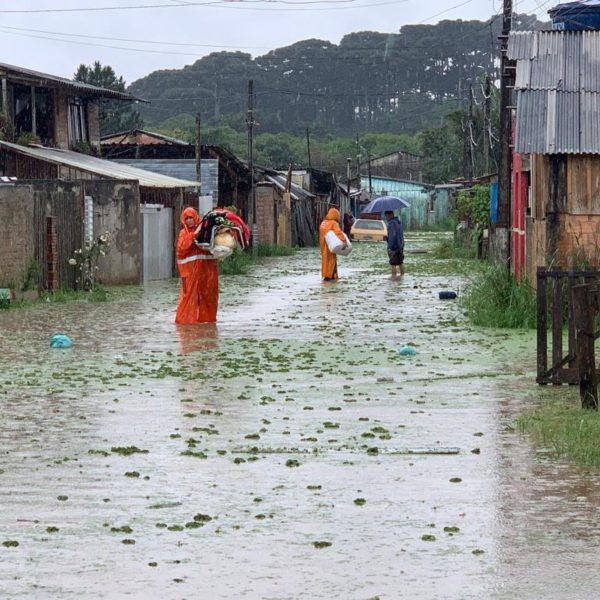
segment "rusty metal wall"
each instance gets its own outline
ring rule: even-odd
[[[76,279],[79,275],[75,267],[71,266],[68,262],[74,255],[75,251],[83,246],[83,189],[81,183],[73,182],[46,182],[33,184],[34,218],[34,230],[36,234],[36,259],[41,268],[42,274],[42,283],[44,287],[48,276],[47,255],[46,220],[47,216],[56,216],[56,221],[58,260],[58,275],[59,287],[68,288],[76,288]]]

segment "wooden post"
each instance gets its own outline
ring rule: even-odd
[[[32,118],[31,132],[34,137],[37,137],[37,126],[36,105],[36,95],[35,90],[36,90],[35,86],[31,86],[31,120]]]
[[[576,337],[574,316],[573,309],[573,288],[577,283],[577,279],[574,271],[570,271],[568,277],[568,303],[569,301],[568,309],[568,352],[571,359],[568,364],[569,368],[573,368],[577,367],[575,358],[576,354],[575,337]]]
[[[591,301],[591,287],[584,284],[573,286],[573,304],[576,333],[576,350],[579,378],[580,393],[582,408],[598,410],[597,384],[595,362],[594,337],[594,316]]]
[[[202,194],[201,169],[201,117],[199,113],[196,113],[195,118],[195,160],[196,180],[198,183],[197,190],[198,200],[198,204],[200,201],[200,197]]]
[[[552,312],[552,367],[558,365],[563,360],[562,331],[562,283],[560,274],[561,270],[558,266],[551,269],[553,289]],[[554,373],[552,377],[554,384],[560,385],[559,373]]]
[[[537,272],[537,371],[539,383],[546,383],[540,380],[547,371],[547,298],[546,289],[547,275],[545,267],[538,267]]]

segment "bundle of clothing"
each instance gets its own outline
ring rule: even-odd
[[[215,247],[215,237],[224,233],[230,233],[234,238],[240,248],[245,249],[250,245],[251,235],[250,230],[246,223],[236,214],[225,209],[216,208],[204,215],[201,222],[200,230],[196,238],[196,244],[201,247],[211,250]]]

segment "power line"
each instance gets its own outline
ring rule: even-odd
[[[352,4],[359,0],[208,0],[201,2],[187,2],[116,6],[34,9],[0,9],[0,14],[37,14],[60,13],[91,12],[102,12],[126,10],[142,10],[164,8],[210,7],[238,10],[249,10],[278,12],[285,11],[325,11],[363,8],[367,8],[373,5],[336,6],[342,4]],[[260,7],[259,4],[277,4],[288,5],[284,8]],[[409,0],[390,0],[380,4],[394,4],[407,2]],[[306,9],[305,5],[324,5],[327,4],[333,5],[320,8],[311,7]],[[241,6],[244,5],[254,4],[256,6]],[[296,6],[301,8],[292,8]]]

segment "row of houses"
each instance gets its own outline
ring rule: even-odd
[[[510,33],[508,55],[515,73],[516,109],[514,116],[514,150],[512,158],[511,264],[516,277],[525,277],[534,282],[537,267],[556,266],[566,268],[600,265],[600,69],[600,35],[598,19],[587,19],[586,11],[596,10],[581,3],[573,3],[565,14],[570,15],[567,21],[557,17],[557,9],[552,10],[555,30]]]
[[[200,145],[200,172],[197,168],[196,146],[168,136],[140,129],[100,137],[99,104],[106,99],[127,102],[144,101],[131,95],[35,71],[0,63],[1,102],[0,110],[0,232],[4,243],[0,249],[0,288],[18,288],[33,265],[37,265],[38,285],[45,288],[74,287],[78,274],[69,264],[70,257],[99,234],[109,230],[115,242],[99,263],[99,279],[108,284],[127,284],[171,277],[175,274],[174,242],[178,233],[181,210],[187,205],[198,206],[202,212],[216,206],[233,206],[244,219],[249,220],[253,179],[247,164],[222,146]],[[400,152],[370,159],[368,183],[357,179],[356,189],[340,184],[334,174],[315,168],[285,173],[262,167],[254,168],[257,233],[261,243],[305,246],[315,243],[318,225],[331,203],[359,214],[361,201],[369,199],[360,191],[369,189],[372,196],[400,191],[414,197],[414,211],[404,214],[408,226],[422,226],[444,206],[432,186],[421,183],[420,157]]]

